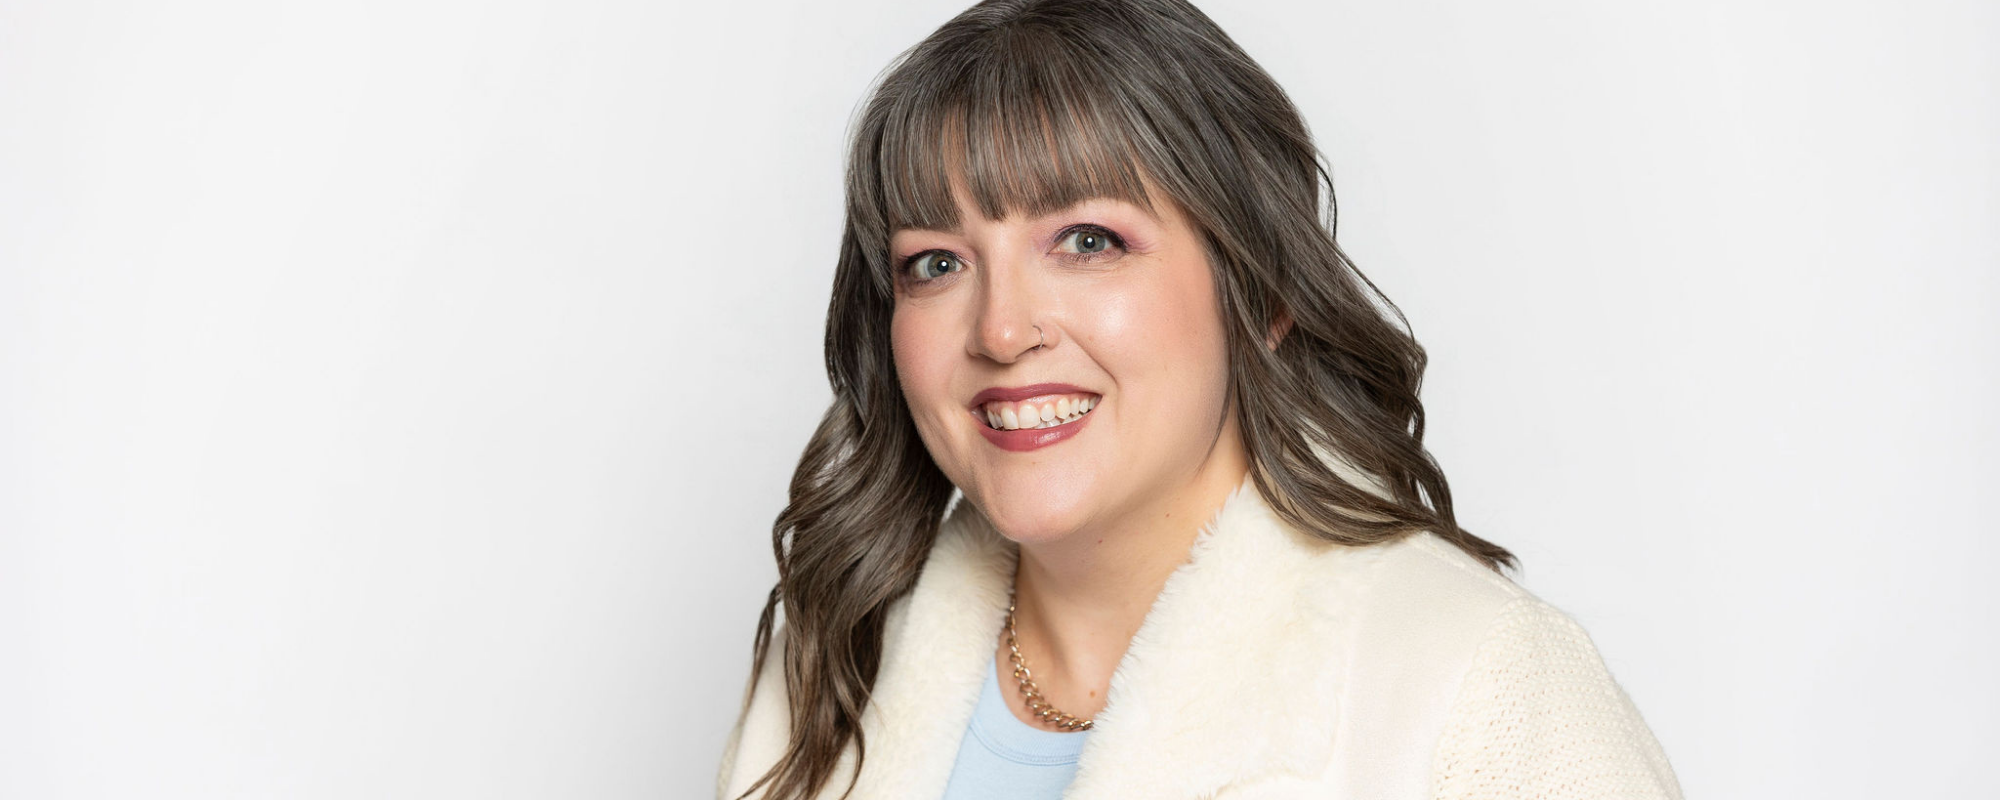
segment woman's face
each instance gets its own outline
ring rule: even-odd
[[[1179,498],[1213,458],[1240,458],[1242,447],[1232,408],[1225,424],[1228,356],[1211,271],[1198,235],[1171,201],[1156,199],[1157,217],[1135,204],[1100,197],[1042,218],[984,219],[961,186],[954,185],[962,231],[900,230],[891,239],[891,256],[900,267],[892,330],[895,365],[920,437],[942,472],[1009,538],[1022,543],[1047,541],[1106,525],[1144,525]]]

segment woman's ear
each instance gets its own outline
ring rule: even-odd
[[[1287,306],[1281,302],[1278,306],[1272,326],[1266,341],[1268,349],[1275,350],[1291,328],[1294,322]]]

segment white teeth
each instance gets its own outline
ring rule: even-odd
[[[1081,397],[1077,398],[1061,397],[1045,403],[993,404],[979,410],[980,417],[992,428],[998,430],[1041,429],[1052,428],[1075,420],[1094,409],[1095,398]]]

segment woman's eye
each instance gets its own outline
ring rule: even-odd
[[[920,281],[931,280],[963,268],[961,263],[956,257],[943,253],[932,252],[919,255],[913,258],[913,273],[916,280]]]
[[[1072,230],[1064,236],[1061,242],[1073,244],[1069,252],[1085,255],[1100,253],[1113,248],[1122,248],[1123,244],[1115,235],[1106,230],[1092,226],[1086,226]]]

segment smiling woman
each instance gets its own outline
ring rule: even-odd
[[[1424,351],[1334,241],[1333,188],[1298,114],[1280,88],[1199,10],[1179,0],[1012,0],[975,5],[904,54],[864,106],[849,155],[846,220],[825,338],[834,402],[805,451],[772,534],[780,573],[757,629],[750,684],[718,776],[721,798],[1540,797],[1678,796],[1667,760],[1580,627],[1500,574],[1513,556],[1458,525],[1444,475],[1422,445]]]

